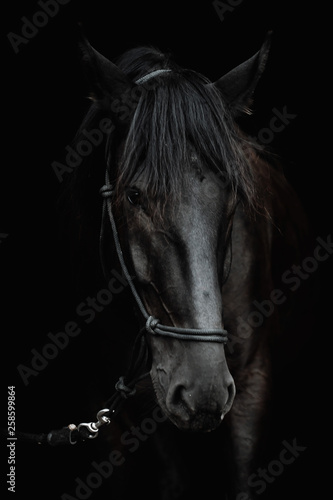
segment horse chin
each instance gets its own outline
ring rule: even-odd
[[[224,418],[224,414],[218,413],[212,413],[204,410],[198,411],[194,414],[178,415],[169,411],[164,401],[159,401],[159,405],[165,415],[179,430],[187,432],[203,432],[201,433],[210,432],[216,430],[220,425]]]
[[[179,430],[189,432],[196,432],[207,433],[216,430],[220,425],[222,421],[223,417],[220,415],[214,415],[209,413],[203,412],[199,412],[199,413],[185,421],[174,416],[168,416],[171,421],[177,426]]]

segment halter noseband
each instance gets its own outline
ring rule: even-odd
[[[228,332],[224,329],[206,329],[184,328],[164,325],[160,323],[158,319],[150,315],[147,311],[133,283],[133,280],[125,263],[114,218],[112,210],[112,201],[113,189],[109,182],[108,173],[106,173],[105,185],[99,190],[104,199],[102,221],[101,227],[100,244],[102,245],[104,230],[104,220],[107,211],[108,214],[116,250],[122,271],[127,280],[135,300],[146,322],[145,329],[150,335],[158,335],[164,337],[168,337],[180,340],[204,341],[222,343],[226,343],[228,339]]]

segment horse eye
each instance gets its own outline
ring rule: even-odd
[[[139,190],[135,189],[132,189],[127,191],[127,200],[134,206],[140,206],[141,198],[141,194]]]

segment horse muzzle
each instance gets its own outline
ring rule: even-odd
[[[226,363],[223,346],[219,345],[211,345],[189,344],[184,342],[173,349],[156,348],[152,344],[153,360],[151,371],[151,376],[158,402],[166,416],[181,430],[198,431],[206,432],[216,429],[231,408],[235,395],[235,385]],[[160,358],[159,353],[164,354]],[[158,344],[163,340],[159,339]]]

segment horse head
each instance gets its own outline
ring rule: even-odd
[[[235,116],[246,110],[267,58],[269,41],[265,42],[261,50],[251,58],[213,83],[198,73],[178,67],[155,49],[142,48],[130,51],[120,59],[117,66],[101,55],[83,39],[81,46],[85,68],[92,84],[94,106],[105,111],[114,123],[114,129],[108,138],[107,151],[108,174],[114,186],[114,212],[124,257],[131,272],[135,277],[135,286],[148,313],[162,323],[180,329],[223,330],[222,286],[228,272],[232,219],[238,199],[242,197],[251,203],[255,190],[250,168],[234,123]],[[152,361],[151,376],[158,403],[170,420],[183,430],[212,430],[218,426],[232,406],[235,395],[235,385],[228,367],[223,343],[191,340],[155,335],[147,335]]]

